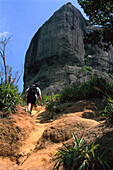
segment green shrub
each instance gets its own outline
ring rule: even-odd
[[[79,138],[77,134],[76,136],[73,132],[74,144],[73,146],[69,145],[67,146],[64,144],[63,143],[64,148],[60,149],[59,150],[56,154],[54,159],[52,160],[56,162],[54,166],[55,169],[60,170],[58,169],[62,166],[67,170],[74,170],[88,169],[98,169],[98,170],[107,168],[110,169],[110,168],[105,157],[105,150],[104,152],[100,150],[100,145],[98,144],[96,145],[95,146],[93,141],[91,145],[86,145],[85,143],[85,139],[82,134],[80,138]]]
[[[59,94],[53,95],[48,95],[50,96],[46,95],[43,95],[43,91],[42,94],[43,105],[44,103],[45,105],[51,101],[54,101],[59,98]]]
[[[61,91],[60,100],[61,102],[70,101],[71,99],[71,101],[75,100],[73,101],[84,99],[90,99],[96,97],[101,98],[103,96],[112,96],[113,94],[113,83],[109,83],[105,80],[101,78],[92,78],[91,80],[87,82],[82,84],[80,83],[70,87],[68,87]]]
[[[50,104],[49,101],[46,105],[46,110],[48,110],[48,111],[57,113],[63,111],[63,108],[58,101],[50,101]]]
[[[47,109],[50,113],[50,118],[52,118],[54,114],[60,112],[64,110],[64,106],[63,108],[62,103],[69,103],[73,101],[83,100],[86,99],[86,100],[94,98],[100,98],[104,96],[107,96],[105,97],[110,98],[110,96],[113,96],[113,83],[110,83],[105,80],[101,78],[92,77],[88,82],[81,84],[83,83],[76,84],[73,86],[66,87],[66,88],[62,90],[60,94],[48,96],[43,96],[44,103],[46,104],[46,111]]]
[[[60,99],[58,94],[53,96],[52,96],[49,98],[48,99],[46,102],[46,110],[50,112],[49,120],[50,119],[53,117],[54,113],[58,113],[64,110],[63,106],[60,104]]]
[[[104,110],[100,112],[100,116],[102,116],[106,118],[106,123],[110,125],[108,126],[113,126],[113,99],[112,101],[109,97],[108,100],[108,104],[106,105]]]
[[[13,85],[15,84],[7,83],[1,83],[0,88],[0,108],[4,113],[4,115],[8,113],[10,113],[14,111],[15,111],[15,105],[19,103],[21,101],[21,97],[19,92],[17,86]]]

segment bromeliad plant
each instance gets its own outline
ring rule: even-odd
[[[54,169],[60,170],[59,169],[62,165],[65,169],[66,170],[81,170],[87,168],[87,169],[90,168],[99,169],[104,168],[105,170],[106,166],[109,170],[110,168],[105,158],[104,159],[105,153],[105,152],[100,153],[99,148],[100,150],[100,145],[98,144],[96,145],[95,146],[93,141],[91,145],[89,145],[89,146],[85,144],[85,138],[83,137],[83,133],[79,138],[78,133],[76,136],[73,132],[74,144],[72,147],[71,145],[67,146],[64,143],[63,145],[64,147],[60,149],[59,150],[56,154],[54,159],[52,160],[56,162],[54,166]]]

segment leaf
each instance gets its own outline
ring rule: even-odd
[[[104,162],[106,166],[107,166],[109,170],[111,170],[111,169],[107,162],[105,160]]]
[[[108,101],[112,103],[113,103],[113,100],[110,98],[108,98]]]
[[[79,146],[78,145],[78,140],[75,134],[73,133],[75,132],[72,133],[73,135],[75,145]]]
[[[80,170],[85,168],[85,163],[86,165],[85,159],[82,164],[83,165],[79,165],[81,166],[76,170]]]
[[[80,140],[80,145],[81,147],[84,143],[86,138],[83,138],[83,134]]]
[[[95,148],[96,150],[101,146],[98,144],[94,146],[94,150]]]
[[[94,147],[94,140],[92,143],[91,149],[92,147],[92,152],[93,158],[95,158]]]

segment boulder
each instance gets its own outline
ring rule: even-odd
[[[45,142],[47,140],[52,142],[55,143],[63,142],[69,140],[71,137],[72,139],[72,133],[74,132],[75,134],[80,133],[85,133],[83,132],[91,127],[96,126],[99,124],[97,121],[89,119],[87,119],[77,116],[76,112],[75,114],[68,114],[64,116],[63,115],[60,119],[56,120],[49,125],[45,130],[40,139],[41,141],[44,140],[45,138]],[[39,143],[40,141],[38,141],[38,145]],[[80,113],[79,114],[80,116]]]
[[[79,77],[79,80],[76,75],[81,68],[85,65],[90,65],[94,71],[101,76],[106,77],[106,75],[109,80],[110,78],[109,74],[113,75],[112,74],[113,56],[112,58],[113,48],[107,52],[104,51],[97,46],[93,46],[84,44],[84,37],[86,33],[92,30],[91,27],[82,15],[79,10],[70,3],[64,5],[50,17],[50,19],[43,24],[36,33],[32,39],[29,47],[26,53],[25,59],[24,74],[24,91],[32,82],[38,82],[41,88],[46,94],[57,93],[61,91],[62,89],[79,81],[82,82],[86,81],[90,78],[87,74],[84,76]]]

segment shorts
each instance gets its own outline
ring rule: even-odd
[[[36,98],[37,97],[28,95],[27,98],[27,104],[30,103],[34,105],[35,105],[36,99]]]

